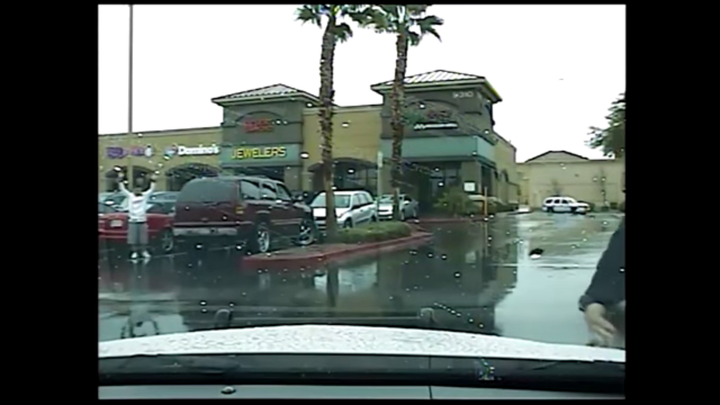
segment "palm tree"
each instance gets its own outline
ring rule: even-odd
[[[429,34],[441,40],[436,28],[443,24],[443,20],[435,16],[425,14],[430,5],[418,5],[371,5],[362,10],[360,24],[365,27],[373,28],[376,32],[394,34],[396,38],[396,55],[395,68],[391,96],[392,155],[391,159],[392,165],[391,183],[393,190],[393,220],[399,220],[400,214],[399,190],[402,179],[402,142],[404,135],[404,126],[403,117],[405,101],[404,82],[406,72],[409,46],[418,46],[425,35]]]
[[[333,196],[333,157],[332,153],[333,131],[332,121],[334,113],[333,64],[336,45],[339,42],[344,42],[352,36],[352,31],[349,25],[342,21],[347,17],[353,18],[358,6],[347,4],[304,4],[296,10],[296,19],[304,24],[308,22],[324,29],[322,40],[320,62],[320,85],[319,96],[321,103],[319,110],[319,116],[322,140],[321,145],[322,175],[326,201],[326,227],[327,239],[331,241],[335,240],[337,235],[337,219],[335,213],[335,202]]]
[[[606,117],[608,124],[607,128],[590,127],[590,139],[587,143],[592,149],[601,149],[604,156],[612,157],[620,159],[625,157],[625,94],[623,93],[613,102],[609,110],[610,114]]]

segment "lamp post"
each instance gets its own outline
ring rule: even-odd
[[[128,144],[131,145],[133,138],[133,41],[133,5],[129,4],[129,49],[128,93]],[[126,170],[126,178],[129,179],[129,186],[134,188],[135,182],[132,161],[132,150],[130,150],[128,154],[128,160]]]

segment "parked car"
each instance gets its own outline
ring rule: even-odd
[[[105,214],[116,212],[117,210],[111,206],[109,206],[99,201],[98,204],[98,216],[101,217]]]
[[[399,195],[400,201],[400,221],[404,221],[408,218],[418,218],[418,202],[405,194]],[[380,220],[387,220],[392,219],[393,213],[393,195],[383,195],[378,199],[379,210],[378,214]]]
[[[315,241],[317,229],[310,208],[301,201],[294,200],[284,183],[264,177],[250,176],[223,176],[219,177],[193,179],[184,185],[177,198],[174,226],[174,234],[177,242],[186,245],[202,243],[230,245],[239,244],[252,253],[268,253],[279,241],[286,240],[302,246],[311,244]]]
[[[127,199],[125,195],[121,193],[116,191],[117,192],[105,192],[99,194],[99,201],[109,206],[120,206],[125,199]]]
[[[556,196],[547,198],[543,202],[543,210],[552,213],[562,213],[585,214],[589,211],[590,207],[588,203],[581,203],[571,197],[563,196]]]
[[[174,248],[174,240],[172,231],[173,221],[173,214],[167,211],[162,205],[156,204],[149,204],[147,211],[148,238],[151,248],[165,254],[172,252]],[[128,221],[128,217],[127,210],[120,207],[117,208],[105,205],[105,209],[110,211],[99,213],[98,224],[98,232],[100,240],[113,243],[125,244],[127,239]],[[99,210],[102,210],[103,204],[99,203]]]
[[[358,190],[356,191],[335,191],[334,195],[336,218],[339,225],[346,228],[350,228],[363,223],[379,221],[374,200],[367,191]],[[316,222],[319,229],[325,229],[326,213],[326,194],[323,192],[316,196],[310,205]]]

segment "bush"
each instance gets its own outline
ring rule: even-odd
[[[447,190],[435,204],[435,208],[447,214],[454,216],[469,215],[478,209],[477,205],[470,198],[467,193],[460,188],[455,187]]]
[[[493,215],[498,213],[509,212],[516,210],[517,208],[515,204],[505,203],[501,202],[501,201],[491,197],[488,204],[488,213]]]
[[[376,242],[400,238],[410,236],[411,232],[411,228],[407,223],[393,221],[389,222],[377,222],[352,228],[346,228],[338,230],[338,242],[350,244],[357,243]]]

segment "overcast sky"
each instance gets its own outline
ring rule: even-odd
[[[625,89],[626,39],[625,6],[523,6],[435,5],[429,10],[446,21],[439,30],[442,42],[430,37],[409,51],[408,75],[441,69],[485,76],[505,100],[495,107],[496,131],[516,145],[519,162],[548,150],[566,150],[590,157],[601,157],[583,145],[590,125],[602,126],[609,104]],[[282,5],[134,6],[134,132],[140,131],[218,126],[222,118],[221,108],[210,102],[213,97],[272,84],[280,83],[318,94],[321,29],[294,21],[295,6]],[[129,6],[99,6],[99,133],[127,132]],[[392,79],[395,55],[394,37],[356,28],[354,38],[338,45],[335,60],[336,102],[341,105],[381,103],[381,97],[369,89],[370,85]]]

